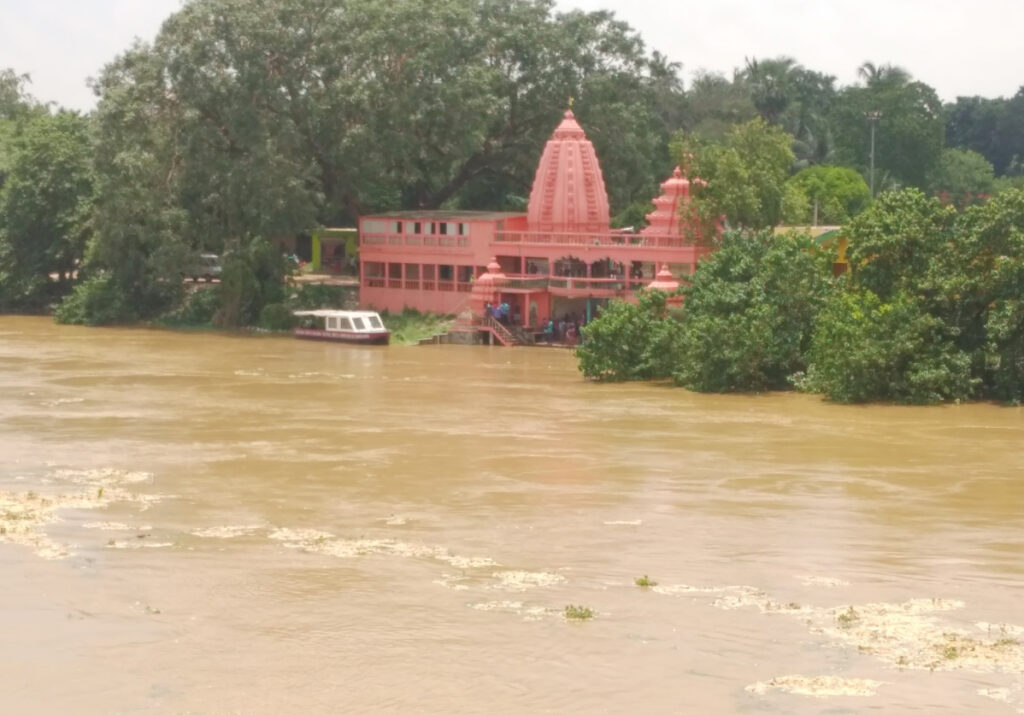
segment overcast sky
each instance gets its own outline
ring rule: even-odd
[[[855,82],[857,67],[865,61],[899,64],[936,89],[945,101],[960,95],[1010,96],[1024,83],[1024,0],[702,0],[557,0],[559,9],[610,9],[640,32],[648,46],[683,64],[687,82],[695,70],[705,69],[729,74],[748,57],[792,56],[806,67],[836,75],[841,85]],[[91,109],[95,101],[85,82],[137,37],[151,41],[164,18],[181,6],[181,0],[0,0],[0,66],[32,75],[31,93],[37,98],[73,108]]]

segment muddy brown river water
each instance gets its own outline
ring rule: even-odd
[[[567,351],[446,346],[361,348],[268,337],[60,327],[46,319],[2,317],[0,338],[0,712],[12,713],[1024,713],[1024,410],[982,404],[931,408],[834,406],[804,395],[706,396],[660,386],[587,384]],[[569,604],[593,609],[590,621],[565,619]],[[641,589],[633,580],[646,574],[658,585]]]

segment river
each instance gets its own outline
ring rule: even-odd
[[[710,396],[649,384],[601,385],[583,381],[568,350],[449,346],[362,348],[264,336],[64,327],[42,318],[1,317],[0,333],[0,711],[14,713],[840,713],[879,712],[1024,713],[1024,410],[984,404],[924,408],[836,406],[806,395]],[[568,604],[594,611],[587,621],[565,618]]]

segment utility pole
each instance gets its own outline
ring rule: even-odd
[[[865,114],[870,123],[870,192],[872,199],[875,197],[875,132],[877,122],[882,115],[881,111],[870,111]]]

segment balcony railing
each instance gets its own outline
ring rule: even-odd
[[[404,245],[417,247],[422,246],[452,248],[468,248],[472,246],[469,236],[442,235],[363,234],[360,238],[361,245],[374,246],[382,246],[386,245],[395,246]]]
[[[533,231],[500,231],[495,234],[495,241],[499,243],[545,246],[588,247],[637,247],[670,249],[691,248],[699,250],[703,247],[686,238],[667,236],[645,236],[637,234],[609,233],[576,233]]]
[[[646,288],[652,278],[555,276],[531,274],[527,275],[509,274],[499,290],[522,291],[567,291],[605,296],[628,293]],[[469,293],[472,289],[473,282],[447,280],[386,278],[378,276],[364,276],[362,282],[364,286],[371,288],[382,288]]]
[[[501,290],[517,290],[540,291],[551,290],[584,292],[601,295],[619,294],[636,291],[647,287],[652,278],[598,277],[572,276],[528,275],[509,274]]]

